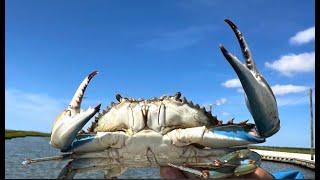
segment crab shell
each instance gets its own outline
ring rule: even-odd
[[[122,98],[119,94],[116,96],[119,102],[116,104],[112,103],[110,108],[109,106],[106,111],[96,117],[96,124],[93,123],[91,128],[95,132],[110,132],[122,130],[128,132],[136,133],[144,129],[149,129],[161,134],[165,134],[174,129],[204,126],[211,127],[219,123],[218,120],[203,108],[199,106],[187,101],[186,98],[180,99],[181,93],[177,92],[175,96],[163,96],[160,98],[156,98],[149,100],[137,100],[130,98]]]
[[[277,105],[275,97],[267,82],[258,71],[254,62],[250,51],[241,33],[230,20],[225,20],[230,26],[238,38],[246,63],[242,63],[222,46],[220,46],[222,52],[237,74],[245,92],[247,106],[256,124],[249,124],[245,122],[236,124],[231,121],[224,125],[217,118],[203,108],[181,97],[181,93],[171,96],[165,96],[148,100],[137,100],[116,95],[117,103],[113,103],[105,110],[97,115],[88,132],[80,131],[83,127],[100,109],[100,104],[95,107],[80,111],[80,107],[84,92],[91,80],[98,72],[94,71],[83,80],[66,110],[61,113],[53,125],[50,144],[64,152],[73,152],[72,157],[73,161],[69,163],[67,168],[82,170],[90,169],[107,171],[112,175],[119,175],[128,167],[139,167],[164,166],[170,163],[174,164],[193,163],[207,163],[218,157],[234,151],[233,147],[237,147],[249,144],[265,142],[265,138],[275,134],[280,127]],[[255,158],[254,154],[247,158]]]

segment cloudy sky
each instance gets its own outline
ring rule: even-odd
[[[227,17],[236,23],[245,36],[251,49],[258,68],[272,88],[277,98],[281,123],[281,131],[269,139],[264,145],[308,147],[310,145],[308,88],[314,88],[314,74],[315,62],[314,41],[315,35],[314,0],[303,1],[295,0],[279,1],[249,0],[244,3],[235,0],[225,1],[196,0],[132,1],[51,1],[33,0],[25,1],[11,0],[6,2],[5,37],[6,76],[5,81],[5,125],[6,129],[34,130],[50,132],[53,120],[68,104],[82,79],[93,70],[99,70],[99,74],[88,87],[83,104],[84,109],[100,102],[104,108],[115,100],[115,94],[120,93],[125,96],[149,98],[179,91],[188,99],[203,105],[213,104],[213,112],[219,119],[226,121],[234,117],[236,122],[248,119],[253,122],[252,118],[245,105],[243,91],[235,73],[222,55],[218,47],[221,43],[230,51],[241,59],[242,55],[234,34],[223,20]]]

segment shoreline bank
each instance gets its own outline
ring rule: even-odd
[[[40,132],[34,131],[30,131],[14,130],[5,130],[5,138],[6,140],[14,138],[25,137],[31,136],[40,137],[50,137],[51,134],[49,133]]]
[[[310,154],[294,153],[288,152],[270,151],[265,150],[249,149],[256,152],[262,157],[262,160],[272,161],[284,163],[294,164],[298,165],[312,169],[315,169],[315,157],[316,159],[315,155],[312,161],[311,159],[311,155]]]

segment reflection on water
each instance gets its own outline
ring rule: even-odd
[[[49,144],[49,139],[41,137],[28,137],[24,138],[16,138],[9,140],[5,141],[5,179],[18,178],[26,178],[30,179],[41,178],[56,178],[61,170],[65,165],[68,161],[56,162],[45,162],[33,164],[26,167],[22,166],[21,162],[27,158],[36,158],[56,155],[60,153],[59,150],[52,148]],[[304,177],[307,179],[314,179],[315,175],[315,172],[309,169],[301,168],[301,167],[289,164],[264,161],[261,165],[261,167],[272,173],[274,172],[283,171],[290,169],[294,169],[298,170],[303,173]],[[129,169],[122,175],[118,178],[160,178],[158,168],[143,168],[138,169]],[[91,172],[89,173],[85,173],[77,174],[74,178],[103,178],[103,174],[98,172]]]

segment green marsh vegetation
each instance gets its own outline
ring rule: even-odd
[[[18,137],[35,136],[46,137],[50,137],[50,133],[46,133],[34,131],[30,131],[14,130],[5,130],[5,139],[17,138]]]
[[[250,149],[265,150],[272,151],[287,152],[291,153],[295,153],[310,154],[310,148],[293,147],[284,147],[268,146],[260,146],[253,145],[249,146]],[[315,153],[315,149],[313,147],[313,153]]]

